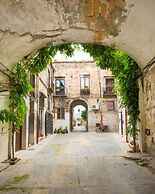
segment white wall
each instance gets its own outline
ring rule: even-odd
[[[118,132],[118,127],[119,129],[118,122],[118,113],[113,111],[108,111],[104,113],[103,111],[103,124],[108,126],[109,130],[109,131]]]
[[[54,119],[53,117],[53,130],[56,129],[60,128],[61,126],[63,130],[64,129],[67,127],[69,131],[70,125],[69,127],[70,123],[69,112],[65,112],[65,119],[57,119],[57,115],[56,114]]]
[[[102,120],[103,124],[108,126],[109,127],[109,131],[118,132],[119,128],[118,123],[118,115],[116,103],[115,106],[116,106],[114,111],[109,111],[107,110],[107,106],[106,101],[102,102],[103,99],[101,98],[90,98],[88,101],[89,108],[88,115],[88,122],[89,130],[91,131],[96,129],[96,123],[100,123],[101,121],[101,111],[102,113]],[[95,104],[97,104],[97,99],[101,100],[100,101],[100,110],[93,110],[92,107]],[[101,105],[102,103],[102,107]]]
[[[98,111],[94,111],[90,110],[88,113],[88,130],[91,131],[95,131],[96,127],[96,123],[100,123],[100,113]]]
[[[0,161],[3,161],[8,158],[8,134],[9,136],[8,130],[9,126],[7,125],[9,124],[3,123],[0,122]],[[0,110],[5,109],[7,107],[8,103],[8,96],[6,95],[2,95],[4,96],[0,96]]]

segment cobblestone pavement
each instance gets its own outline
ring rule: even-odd
[[[102,134],[98,134],[94,132],[74,132],[69,134],[55,135],[50,135],[47,139],[42,141],[39,145],[32,147],[28,150],[22,151],[17,154],[21,159],[15,166],[11,166],[2,172],[0,174],[0,193],[5,193],[16,194],[20,193],[53,194],[130,194],[155,194],[155,175],[147,168],[137,165],[135,161],[128,160],[122,157],[125,151],[125,144],[119,141],[119,135],[114,133]]]

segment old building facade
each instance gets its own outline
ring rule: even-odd
[[[145,149],[144,150],[152,155],[154,155],[155,157],[155,62],[154,64],[152,60],[152,63],[149,64],[149,68],[147,69],[147,73],[144,77],[142,86],[140,88],[140,106],[141,110],[140,115],[140,119],[139,128],[141,129],[145,129],[140,131],[140,140],[142,145]]]
[[[52,65],[49,65],[45,70],[37,75],[31,75],[29,76],[31,85],[34,89],[25,100],[25,102],[27,106],[27,113],[25,116],[24,123],[19,132],[16,132],[14,137],[15,141],[15,151],[20,151],[18,150],[26,149],[30,146],[38,143],[41,139],[45,138],[47,134],[51,134],[53,131],[53,103],[54,81],[54,69]],[[10,134],[8,130],[7,131],[8,125],[4,123],[1,123],[0,136],[0,161],[3,161],[8,158],[10,151]],[[5,99],[5,103],[7,107],[7,100],[6,96],[8,96],[8,92],[6,91],[1,91],[0,100],[1,105]],[[6,108],[1,106],[0,109],[3,109]]]
[[[113,90],[114,86],[114,78],[109,70],[102,70],[96,66],[94,61],[74,61],[66,62],[54,62],[53,64],[56,70],[55,73],[55,86],[54,109],[54,129],[61,128],[59,127],[66,128],[70,131],[74,130],[73,129],[73,110],[76,106],[80,105],[86,108],[87,114],[86,130],[90,131],[94,131],[97,125],[102,122],[103,124],[108,126],[110,131],[117,131],[118,129],[117,99],[117,98]]]
[[[26,100],[28,111],[26,115],[24,124],[20,131],[20,133],[16,133],[16,151],[17,151],[21,149],[27,149],[28,147],[37,143],[42,139],[44,139],[46,135],[53,132],[53,107],[53,103],[54,81],[54,69],[52,65],[49,65],[45,70],[37,75],[31,75],[30,78],[30,82],[34,89],[34,91],[30,93],[28,98]]]

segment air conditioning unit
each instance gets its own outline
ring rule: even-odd
[[[99,110],[99,103],[97,104],[93,104],[92,106],[92,110]]]

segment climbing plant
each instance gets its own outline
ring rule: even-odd
[[[87,121],[87,110],[85,110],[81,112],[81,116],[83,120]]]
[[[25,99],[29,92],[33,90],[31,86],[29,81],[28,74],[36,74],[40,72],[48,66],[58,51],[68,56],[72,56],[75,49],[79,45],[68,44],[59,45],[53,46],[47,48],[43,48],[23,58],[15,67],[12,72],[10,76],[10,88],[9,86],[10,94],[10,98],[9,109],[1,110],[0,113],[0,121],[4,122],[8,122],[12,131],[12,143],[13,141],[13,136],[15,131],[19,131],[21,126],[23,125],[24,117],[26,113],[26,108]],[[138,130],[136,126],[137,124],[139,112],[139,104],[138,100],[139,94],[138,79],[141,73],[140,69],[138,66],[129,56],[122,52],[108,47],[98,45],[88,44],[83,44],[82,46],[85,52],[88,52],[94,59],[99,67],[103,69],[108,68],[111,70],[117,81],[117,85],[116,87],[120,97],[121,97],[121,105],[127,108],[129,116],[129,120],[128,131],[133,137],[135,146],[135,137]],[[14,152],[12,156],[14,159]]]
[[[26,69],[28,69],[31,73],[32,74],[40,73],[42,71],[51,63],[53,58],[54,58],[58,51],[62,54],[64,54],[69,57],[71,57],[73,54],[76,47],[77,49],[78,45],[68,44],[62,44],[64,45],[60,45],[52,46],[47,48],[43,48],[36,52],[28,56],[23,59]]]
[[[58,51],[68,56],[72,55],[76,46],[77,45],[72,45],[67,44],[63,45],[60,45],[54,46],[47,48],[43,48],[38,51],[31,54],[23,58],[13,69],[9,77],[10,78],[9,91],[9,107],[8,109],[4,109],[0,111],[0,121],[3,122],[9,123],[10,129],[11,129],[12,141],[12,149],[11,159],[14,160],[14,133],[15,131],[19,132],[22,125],[23,125],[24,119],[25,113],[26,115],[27,107],[25,101],[25,99],[29,93],[29,92],[33,91],[33,89],[30,83],[29,78],[29,74],[36,74],[40,72],[46,68],[51,62],[54,57]]]
[[[136,136],[139,130],[138,130],[137,126],[137,122],[139,119],[139,85],[138,81],[141,76],[142,73],[140,68],[133,59],[123,52],[109,47],[97,45],[85,44],[83,45],[84,51],[85,51],[89,53],[94,59],[99,67],[103,69],[109,69],[113,72],[112,73],[116,79],[116,89],[120,98],[121,106],[126,108],[129,116],[128,127],[126,130],[126,132],[133,136],[134,150],[135,152],[136,150]]]
[[[29,92],[33,90],[33,89],[30,84],[25,68],[23,66],[22,62],[19,62],[14,68],[10,77],[9,92],[10,90],[9,101],[9,109],[5,109],[0,111],[0,121],[9,123],[11,131],[12,139],[12,159],[14,159],[14,133],[15,131],[19,131],[21,126],[22,126],[26,112],[27,109],[24,98],[26,97]]]

